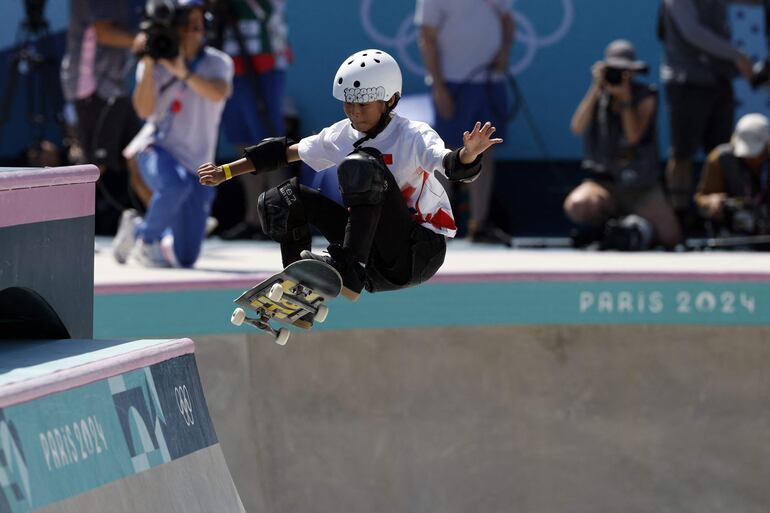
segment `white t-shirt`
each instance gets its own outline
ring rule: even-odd
[[[440,66],[445,82],[484,82],[488,77],[483,67],[491,63],[502,45],[502,36],[501,15],[511,13],[512,0],[417,0],[414,20],[416,25],[438,28],[438,42],[440,57]],[[493,79],[501,78],[496,75]]]
[[[180,80],[174,80],[174,76],[159,63],[154,66],[153,71],[156,93],[155,110],[146,122],[147,130],[143,129],[136,138],[144,137],[143,145],[154,144],[168,151],[187,170],[194,173],[200,164],[214,160],[221,117],[224,108],[225,100],[214,102],[199,95]],[[233,69],[232,59],[226,54],[216,49],[206,46],[202,54],[194,62],[193,73],[208,80],[220,79],[232,85]],[[144,69],[144,63],[140,61],[137,67],[137,81],[141,79]],[[144,148],[137,143],[139,151]]]
[[[408,207],[413,213],[416,221],[432,231],[452,238],[457,230],[452,213],[449,199],[442,185],[434,175],[437,170],[445,173],[442,160],[450,151],[436,132],[426,123],[408,120],[394,113],[391,120],[384,130],[376,137],[363,143],[361,147],[371,147],[380,151],[402,193]],[[366,135],[354,129],[347,118],[324,129],[318,134],[304,138],[299,143],[299,157],[317,172],[339,164],[354,149],[353,144]]]

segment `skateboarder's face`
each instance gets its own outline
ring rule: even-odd
[[[367,103],[344,103],[344,112],[352,124],[355,129],[361,132],[366,132],[375,128],[381,116],[386,111],[386,104],[383,100]]]

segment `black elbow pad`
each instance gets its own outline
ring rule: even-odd
[[[250,161],[255,170],[252,174],[257,174],[272,171],[286,167],[288,163],[286,154],[288,146],[294,142],[286,137],[265,138],[256,145],[245,148],[244,153],[244,157]]]
[[[463,164],[460,159],[459,154],[459,150],[455,150],[444,156],[443,163],[446,174],[450,181],[457,181],[469,183],[475,180],[479,175],[482,169],[481,162],[482,155],[479,155],[471,164]]]

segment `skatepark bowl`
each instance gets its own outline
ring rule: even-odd
[[[631,255],[482,250],[460,242],[451,244],[444,271],[425,285],[397,292],[364,295],[356,304],[339,298],[330,303],[329,319],[309,332],[297,331],[283,348],[259,331],[228,324],[234,298],[259,280],[259,276],[217,274],[217,270],[262,265],[267,275],[281,259],[273,246],[256,243],[242,245],[212,241],[197,277],[165,271],[149,276],[127,268],[115,272],[108,256],[96,256],[95,337],[188,336],[195,340],[202,382],[228,465],[247,511],[293,512],[308,511],[544,512],[765,511],[770,501],[770,414],[768,323],[768,275],[749,270],[764,269],[764,256],[716,253]]]
[[[425,285],[397,292],[363,295],[357,303],[334,299],[326,322],[309,331],[297,331],[283,348],[250,327],[229,325],[233,298],[276,269],[280,259],[275,246],[261,243],[227,243],[209,240],[196,270],[150,270],[114,264],[104,241],[97,241],[92,294],[83,300],[93,305],[92,330],[49,297],[45,284],[30,284],[32,271],[17,269],[13,283],[0,281],[0,287],[32,287],[57,311],[73,339],[4,342],[0,372],[0,474],[0,512],[40,511],[459,512],[766,512],[770,501],[770,354],[770,274],[764,255],[731,253],[628,254],[509,250],[452,243],[442,272]],[[16,227],[0,228],[0,240],[25,240]]]

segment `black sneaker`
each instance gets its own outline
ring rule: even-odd
[[[310,259],[321,261],[330,265],[339,272],[343,282],[343,286],[341,294],[351,301],[355,301],[358,299],[366,281],[366,274],[365,267],[355,260],[350,250],[337,244],[330,244],[327,249],[328,255],[321,255],[313,253],[307,250],[301,251],[301,258]]]
[[[507,233],[500,229],[495,227],[489,227],[477,231],[471,235],[471,243],[482,244],[503,245],[509,248],[513,246],[511,238]]]
[[[266,238],[263,233],[261,227],[248,223],[244,221],[239,223],[232,227],[220,233],[219,235],[222,240],[261,240]]]

